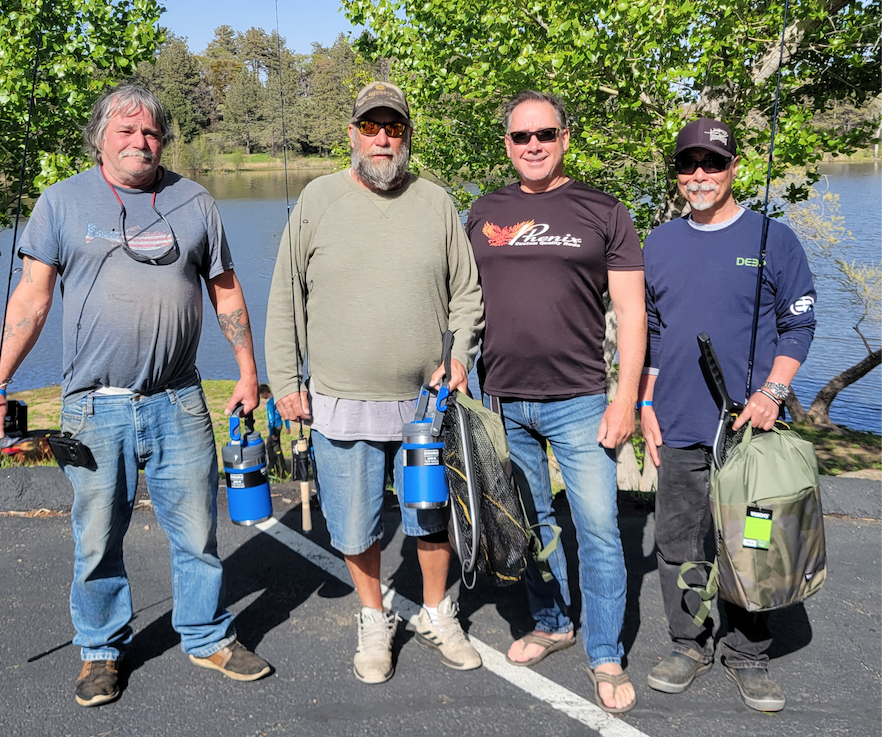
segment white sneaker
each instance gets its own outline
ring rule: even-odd
[[[356,615],[358,620],[358,646],[354,660],[353,673],[361,682],[372,684],[382,683],[390,679],[394,671],[391,648],[399,619],[397,614],[367,607],[363,607],[360,615]]]
[[[481,657],[468,640],[457,618],[459,607],[447,595],[438,606],[438,624],[433,624],[429,613],[422,607],[416,622],[416,634],[419,644],[427,648],[433,648],[438,650],[445,665],[456,670],[468,670],[477,668],[482,665]]]

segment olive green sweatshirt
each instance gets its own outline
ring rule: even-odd
[[[269,297],[265,344],[268,378],[278,399],[301,388],[303,359],[308,356],[308,369],[316,391],[332,397],[376,401],[412,399],[441,362],[442,335],[449,328],[454,334],[452,356],[469,369],[474,359],[479,334],[483,328],[483,306],[473,254],[450,196],[440,187],[410,174],[407,184],[395,191],[379,194],[360,186],[346,170],[311,181],[298,199],[280,244]],[[300,354],[294,344],[295,305]]]

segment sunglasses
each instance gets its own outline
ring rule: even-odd
[[[524,145],[528,144],[533,136],[536,136],[538,142],[545,143],[553,141],[556,139],[561,128],[547,128],[536,131],[513,131],[508,134],[512,142],[517,145]]]
[[[408,127],[407,123],[403,122],[381,123],[369,120],[360,120],[357,125],[360,132],[365,136],[372,137],[378,135],[380,129],[384,129],[386,134],[389,138],[399,138],[403,137]]]
[[[717,154],[712,153],[699,160],[674,159],[674,166],[678,174],[691,175],[700,167],[707,174],[719,173],[725,171],[734,159]]]
[[[120,206],[119,226],[120,242],[124,252],[131,258],[139,262],[158,265],[172,253],[177,253],[179,247],[175,234],[170,224],[162,213],[155,207],[156,195],[155,187],[152,195],[151,206],[154,211],[168,229],[170,234],[168,245],[159,253],[146,253],[137,251],[130,246],[126,233],[126,210],[122,201],[114,188],[104,174],[102,166],[101,173],[111,190]],[[162,167],[158,168],[156,182],[161,178],[159,171]]]

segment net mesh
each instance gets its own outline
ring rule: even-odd
[[[464,552],[473,550],[469,498],[463,449],[463,439],[460,432],[459,413],[464,413],[471,436],[475,483],[479,492],[481,531],[476,569],[479,574],[502,586],[513,584],[521,577],[526,567],[529,539],[522,503],[516,485],[504,468],[479,417],[454,402],[449,402],[440,434],[444,444],[444,460],[450,497],[451,514],[457,515]],[[451,523],[449,530],[452,547],[456,547]],[[457,551],[461,558],[465,558],[468,553]]]
[[[724,464],[733,450],[740,445],[747,429],[747,424],[743,425],[736,431],[732,431],[732,427],[739,414],[732,412],[726,421],[725,434],[720,450],[721,464]],[[775,427],[781,430],[786,430],[791,429],[789,425],[781,420],[776,420]],[[753,429],[754,436],[764,433],[764,430]]]

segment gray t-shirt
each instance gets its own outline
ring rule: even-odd
[[[97,166],[48,188],[39,199],[21,239],[20,255],[27,255],[58,269],[63,299],[63,396],[67,401],[103,387],[126,388],[141,394],[196,382],[195,359],[202,325],[203,301],[200,279],[209,280],[234,267],[215,201],[201,185],[166,170],[156,187],[155,208],[165,216],[177,242],[177,250],[159,265],[138,262],[125,253],[120,242],[120,209],[114,190],[126,208],[125,231],[131,249],[154,255],[171,243],[169,228],[151,207],[154,190],[111,188]]]

